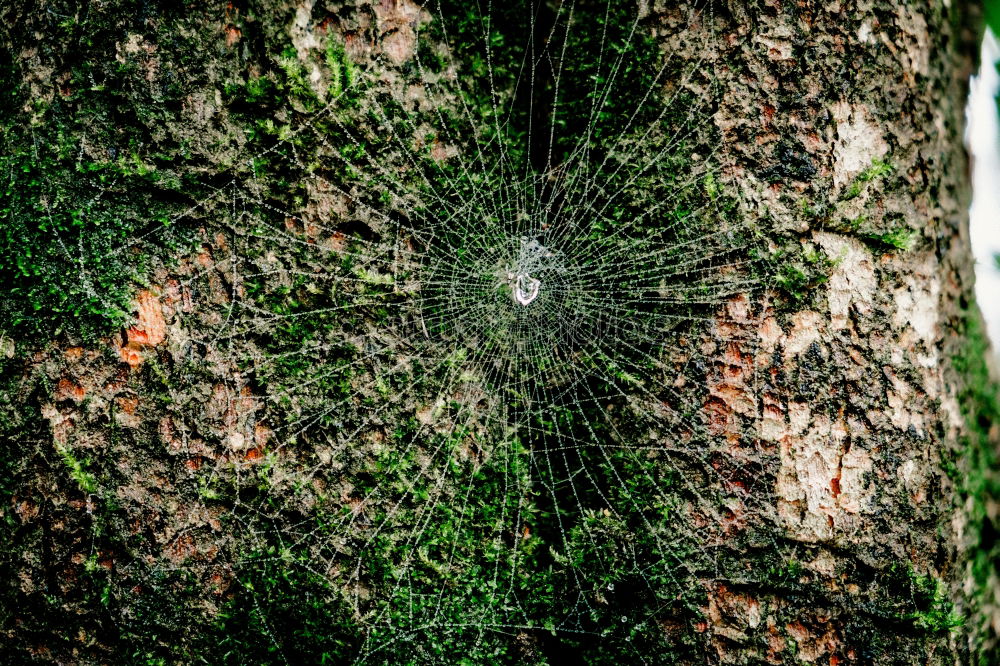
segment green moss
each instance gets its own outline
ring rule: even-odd
[[[87,462],[77,458],[72,449],[54,439],[54,445],[63,460],[70,475],[81,491],[88,495],[96,493],[98,489],[98,485],[94,476],[87,471]]]
[[[884,248],[892,248],[904,251],[908,251],[912,250],[916,243],[918,238],[917,232],[908,228],[897,228],[884,233],[875,233],[865,234],[864,238],[872,243],[877,247]]]
[[[231,106],[240,103],[248,105],[273,104],[280,99],[280,93],[274,81],[266,76],[250,76],[244,84],[228,83],[225,87],[224,91],[226,98]]]
[[[356,654],[359,646],[359,631],[346,608],[346,600],[324,577],[313,572],[287,550],[274,548],[249,555],[244,561],[239,577],[229,594],[229,599],[221,608],[214,624],[205,628],[196,639],[193,653],[202,661],[215,664],[343,664]]]
[[[987,504],[1000,495],[1000,462],[997,455],[996,429],[1000,422],[1000,385],[991,374],[988,359],[993,353],[980,313],[973,304],[963,313],[962,328],[955,333],[965,343],[952,360],[953,366],[962,383],[959,393],[959,402],[966,420],[967,429],[963,437],[961,451],[943,453],[943,467],[954,470],[959,492],[956,504],[963,511],[967,511],[969,546],[966,556],[971,563],[972,575],[976,588],[970,601],[973,609],[979,608],[980,599],[990,596],[992,582],[1000,573],[1000,544],[995,535],[1000,532],[990,516]],[[983,617],[973,614],[977,630],[985,625]]]
[[[127,181],[131,175],[103,174],[83,166],[82,170],[46,151],[44,143],[40,152],[13,147],[0,158],[0,166],[8,175],[0,216],[0,278],[8,287],[0,303],[0,327],[13,334],[50,334],[63,330],[88,334],[103,332],[122,323],[128,308],[132,280],[141,273],[142,262],[130,262],[129,253],[115,257],[115,251],[126,247],[142,222],[123,214],[123,201],[108,200],[122,192],[109,193],[105,200],[94,199],[93,193],[109,186],[116,175]],[[9,142],[31,141],[22,132],[10,132],[7,136]]]
[[[798,560],[792,559],[787,560],[773,565],[768,569],[768,578],[774,586],[781,588],[789,586],[797,586],[800,578],[803,572],[803,566]]]
[[[175,214],[201,189],[185,176],[171,141],[163,137],[162,129],[176,119],[174,103],[188,92],[166,84],[153,95],[144,72],[133,59],[122,62],[106,55],[115,52],[117,32],[97,29],[92,35],[74,21],[62,28],[74,34],[57,41],[78,46],[51,63],[58,72],[40,83],[42,97],[30,104],[19,67],[0,59],[0,85],[8,95],[0,109],[0,169],[4,183],[0,187],[0,280],[6,287],[0,302],[0,329],[19,337],[48,337],[58,333],[91,339],[123,324],[136,281],[141,282],[153,258],[176,247],[184,237],[172,224]],[[141,3],[124,0],[91,13],[94,24],[108,17],[102,11],[130,15]],[[11,38],[38,41],[38,34],[19,35],[16,29]],[[74,15],[76,11],[51,7],[53,15]],[[154,132],[158,137],[156,154],[149,149]],[[155,245],[139,240],[156,236]],[[161,28],[167,33],[174,26],[169,22]],[[55,58],[47,49],[39,57]]]
[[[923,609],[903,615],[902,619],[912,622],[915,628],[931,633],[939,633],[952,631],[963,625],[965,619],[956,612],[947,588],[940,579],[924,576],[912,575],[912,582],[916,598]]]
[[[892,173],[895,168],[888,160],[875,159],[872,164],[857,176],[843,195],[843,199],[852,199],[860,195],[863,189],[866,184],[875,180],[880,179]]]
[[[810,243],[805,242],[797,244],[789,244],[774,254],[771,260],[776,268],[775,283],[787,297],[796,303],[803,303],[813,294],[816,287],[826,282],[830,274],[840,261],[830,258]]]
[[[325,60],[330,72],[329,94],[332,99],[339,99],[347,91],[351,90],[355,83],[356,75],[355,68],[352,62],[345,53],[341,39],[332,33],[328,36],[325,54]]]
[[[305,64],[299,59],[296,49],[291,46],[287,46],[276,61],[285,76],[285,85],[289,94],[302,105],[304,110],[309,111],[318,107],[319,101],[315,91],[309,81],[309,76]]]
[[[585,663],[620,663],[621,655],[654,654],[666,661],[695,653],[704,582],[727,568],[695,540],[675,466],[632,443],[649,441],[650,425],[630,416],[624,396],[598,406],[556,405],[525,427],[525,439],[484,436],[471,425],[442,433],[414,422],[415,397],[440,394],[449,371],[465,365],[460,347],[433,377],[405,340],[389,350],[356,349],[344,339],[375,339],[371,330],[383,331],[392,305],[404,298],[363,257],[365,247],[384,247],[392,229],[324,220],[349,244],[346,252],[322,254],[303,231],[268,227],[274,212],[245,203],[246,235],[255,241],[240,257],[261,272],[244,278],[244,299],[261,323],[225,333],[250,348],[240,368],[271,397],[262,420],[284,426],[281,443],[288,456],[269,455],[250,473],[235,464],[185,476],[189,501],[227,507],[245,530],[226,533],[253,542],[252,552],[218,555],[238,562],[238,579],[224,596],[210,598],[221,610],[195,638],[184,634],[192,618],[204,619],[205,582],[188,573],[141,571],[142,594],[127,599],[125,580],[109,605],[124,609],[107,632],[122,631],[137,661],[170,663],[192,657],[211,663],[342,663],[370,648],[374,663],[554,663],[566,653]],[[449,36],[464,67],[454,97],[466,101],[477,121],[492,115],[491,88],[514,101],[509,133],[498,137],[493,122],[467,124],[458,112],[443,110],[451,136],[427,135],[420,115],[384,95],[311,119],[314,132],[292,132],[319,103],[298,53],[265,35],[263,54],[254,73],[225,85],[225,103],[247,131],[245,152],[256,155],[253,167],[255,196],[297,216],[305,208],[307,176],[316,174],[351,193],[351,198],[415,225],[422,215],[441,222],[441,246],[457,245],[460,263],[480,249],[466,231],[445,225],[442,211],[413,210],[392,192],[445,193],[449,203],[473,200],[483,213],[480,193],[510,187],[510,175],[485,169],[463,172],[458,160],[435,162],[430,153],[435,140],[490,148],[482,160],[544,168],[548,133],[535,128],[534,145],[526,139],[530,106],[515,84],[529,17],[518,6],[503,6],[489,30],[470,3],[449,2],[445,13],[456,22]],[[567,49],[588,56],[605,29],[622,64],[615,96],[595,94],[609,74],[588,57],[569,58],[561,78],[563,104],[556,120],[555,160],[562,160],[585,135],[595,164],[606,165],[588,203],[592,210],[610,202],[605,215],[591,216],[581,238],[615,254],[606,240],[661,201],[672,202],[625,239],[649,271],[686,259],[684,249],[666,253],[662,263],[641,258],[643,248],[671,244],[686,248],[724,227],[727,238],[711,261],[696,264],[695,275],[717,266],[736,271],[748,242],[732,201],[711,171],[694,162],[719,141],[710,123],[691,132],[692,99],[681,93],[668,114],[640,97],[679,73],[668,68],[656,79],[665,58],[642,25],[627,45],[635,7],[613,4],[609,12],[587,5]],[[80,179],[81,193],[96,183],[148,188],[153,196],[188,184],[167,168],[172,155],[150,156],[139,138],[108,159],[76,165],[77,143],[60,142],[54,168]],[[84,228],[88,239],[110,233],[96,259],[146,229],[143,217],[123,204],[99,215],[74,198],[63,201],[65,229]],[[600,370],[590,389],[599,395],[632,396],[643,387],[635,374],[599,353],[578,362]],[[331,95],[345,98],[364,76],[332,36],[325,52]],[[100,265],[101,272],[116,279],[118,320],[103,312],[91,313],[100,325],[120,323],[131,282],[142,278],[141,251],[120,266]],[[825,258],[804,247],[790,257],[787,289],[801,294],[822,279]],[[654,137],[683,137],[676,149],[645,166],[632,154],[650,124]],[[335,473],[310,458],[315,450],[348,442],[350,453]],[[169,398],[171,367],[149,360],[142,380]],[[80,488],[96,488],[96,472],[76,459],[66,464]],[[700,316],[716,304],[706,287],[678,306]],[[456,403],[446,401],[431,414],[443,422],[474,422]],[[323,483],[282,486],[280,477],[296,477],[298,456]],[[363,604],[331,585],[351,577],[355,564]],[[551,443],[569,434],[573,442],[614,442],[616,446],[573,446],[553,451]],[[356,517],[340,493],[356,499],[377,494]],[[316,136],[343,141],[334,155],[321,153]],[[532,398],[530,386],[520,395],[500,395],[519,409]],[[445,55],[433,47],[420,53],[435,67],[442,66]],[[703,368],[696,352],[685,371],[703,381]],[[660,631],[664,618],[683,626],[680,638]],[[372,306],[343,314],[360,293]],[[513,206],[480,223],[493,230]],[[428,459],[440,464],[440,482],[422,467]],[[25,223],[33,249],[44,231]],[[302,525],[337,536],[313,540]],[[598,119],[596,132],[582,135],[592,112]],[[308,541],[308,548],[287,545],[291,534]],[[493,57],[493,72],[480,56],[487,44]],[[543,359],[536,364],[542,378],[554,374]],[[385,131],[383,115],[401,137],[397,142]],[[576,485],[571,468],[593,477]],[[54,264],[53,275],[66,272],[70,263]],[[296,499],[316,492],[315,506]],[[632,119],[632,131],[622,131],[621,118]],[[340,567],[334,576],[316,563]],[[538,462],[552,456],[557,469]],[[413,85],[414,71],[399,74]],[[651,370],[660,359],[644,358]]]

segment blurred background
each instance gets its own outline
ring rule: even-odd
[[[976,262],[976,295],[987,325],[995,350],[1000,349],[1000,106],[997,101],[1000,90],[1000,45],[996,36],[1000,33],[1000,0],[986,0],[985,5],[988,27],[984,35],[979,73],[972,78],[968,108],[968,126],[966,139],[973,163],[973,201],[970,211],[970,230],[973,252]]]

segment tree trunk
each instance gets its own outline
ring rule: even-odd
[[[995,455],[1000,416],[985,334],[974,302],[967,230],[968,162],[962,143],[967,80],[974,62],[978,12],[961,2],[521,1],[510,3],[392,0],[252,0],[205,8],[134,0],[48,0],[0,8],[5,141],[0,316],[1,623],[5,663],[555,663],[993,664],[999,627]]]

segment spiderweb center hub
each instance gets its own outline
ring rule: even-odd
[[[538,297],[541,286],[541,281],[528,275],[517,275],[513,285],[513,297],[516,302],[523,306],[527,306]]]
[[[527,306],[537,299],[541,291],[542,281],[536,276],[546,268],[554,253],[536,240],[523,237],[520,240],[520,249],[512,262],[502,273],[501,280],[510,290],[511,296],[514,302],[522,306]]]

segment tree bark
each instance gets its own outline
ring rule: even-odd
[[[559,42],[523,28],[558,25],[570,3],[543,3],[530,22],[519,8],[495,7],[497,26],[467,28],[475,9],[458,2],[436,9],[406,0],[254,1],[208,7],[121,0],[100,3],[54,0],[0,8],[5,147],[2,317],[0,619],[6,663],[486,663],[993,664],[999,627],[994,457],[1000,420],[987,343],[975,304],[967,227],[970,166],[962,143],[966,90],[979,34],[977,9],[964,3],[887,0],[621,3],[646,40],[632,39],[627,62],[678,62],[646,82],[661,108],[670,108],[679,147],[668,155],[689,207],[729,234],[700,268],[719,276],[704,307],[685,305],[683,326],[662,331],[666,355],[611,358],[649,370],[630,395],[564,403],[522,417],[531,435],[496,434],[486,421],[524,398],[464,378],[437,395],[415,349],[436,353],[434,321],[405,317],[390,331],[378,314],[409,296],[403,275],[424,240],[395,231],[422,219],[423,179],[437,163],[458,192],[464,186],[460,172],[492,137],[461,129],[469,112],[489,114],[493,84],[535,132],[520,149],[550,206],[573,178],[555,167],[546,134],[561,111],[571,127],[585,101],[560,98],[558,57],[538,65],[536,87],[519,87],[502,58]],[[501,281],[525,310],[548,289],[529,275],[546,256],[522,251]],[[592,40],[611,23],[604,2],[578,2],[572,20]],[[634,216],[669,175],[658,172],[629,191]],[[510,187],[482,163],[470,200]],[[554,432],[591,442],[568,462],[549,441]],[[568,55],[567,82],[606,54],[598,49]],[[607,127],[626,126],[633,109],[613,107]],[[355,319],[342,308],[361,297],[371,308]],[[479,91],[460,93],[464,76],[490,82]],[[462,29],[497,36],[461,46]],[[608,325],[628,343],[632,330],[617,320]],[[562,395],[557,377],[536,391]],[[338,270],[371,285],[355,291]],[[633,457],[612,458],[623,441]]]

